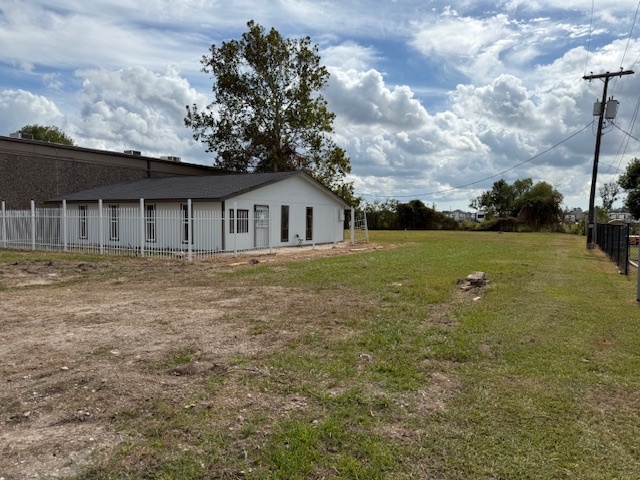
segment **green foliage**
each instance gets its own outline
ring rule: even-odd
[[[491,231],[510,232],[514,232],[519,231],[521,226],[515,218],[511,217],[505,218],[497,218],[486,221],[481,224],[481,230]]]
[[[457,222],[440,212],[438,212],[433,208],[427,207],[421,200],[413,200],[405,204],[397,204],[397,212],[398,224],[401,229],[424,230],[446,229],[453,230],[459,227]]]
[[[627,194],[627,197],[624,203],[625,206],[633,216],[636,219],[640,218],[640,159],[634,158],[627,166],[625,173],[620,176],[617,183],[624,189]]]
[[[502,179],[493,183],[492,190],[483,192],[479,197],[472,200],[470,207],[485,210],[489,216],[497,216],[501,218],[510,217],[517,218],[519,222],[534,230],[553,227],[559,224],[562,213],[561,206],[563,195],[546,182],[540,182],[534,185],[532,179],[528,178],[523,180],[517,180],[511,185]]]
[[[603,224],[608,222],[610,219],[608,212],[604,207],[595,206],[596,216],[597,223]]]
[[[481,204],[486,205],[487,211],[500,217],[512,215],[513,205],[516,199],[515,195],[514,188],[502,179],[494,183],[491,191],[483,193],[483,197],[486,194],[489,198],[483,198]]]
[[[33,135],[34,140],[44,141],[66,145],[73,146],[74,142],[72,138],[67,135],[56,126],[46,126],[34,124],[32,125],[26,125],[19,130],[20,133]]]
[[[429,207],[419,200],[413,200],[405,204],[400,203],[394,199],[389,199],[383,203],[377,200],[372,203],[365,203],[363,207],[366,211],[367,215],[367,222],[369,230],[393,230],[400,229],[423,230],[433,230],[437,229],[442,230],[456,230],[462,227],[459,223],[443,213],[436,211],[435,206]]]
[[[522,180],[519,179],[513,182],[512,188],[516,198],[518,198],[524,195],[531,190],[533,186],[533,182],[531,178],[527,178]]]
[[[330,189],[350,200],[353,195],[353,186],[345,181],[345,176],[351,171],[350,162],[344,150],[335,145],[329,136],[335,115],[327,109],[327,102],[319,92],[327,85],[329,72],[320,62],[317,45],[312,45],[309,37],[298,39],[285,39],[273,27],[269,32],[251,20],[241,39],[224,42],[219,46],[212,45],[208,56],[202,57],[203,72],[213,75],[214,101],[202,110],[195,104],[187,107],[186,126],[193,129],[195,139],[206,143],[207,151],[216,153],[215,165],[231,172],[261,172],[303,170],[312,175]]]
[[[583,236],[585,235],[585,221],[581,221],[573,224],[568,224],[566,223],[562,225],[562,232],[565,233],[578,235]]]
[[[501,179],[493,183],[492,190],[483,192],[480,196],[472,200],[470,206],[475,209],[481,210],[485,210],[489,216],[508,217],[509,216],[513,217],[517,216],[519,209],[518,200],[530,190],[532,186],[532,180],[528,178],[523,180],[516,180],[513,185],[509,185],[505,180]]]
[[[372,203],[367,203],[364,207],[367,213],[367,220],[368,228],[372,230],[382,230],[399,229],[400,227],[398,220],[397,210],[399,202],[394,199],[389,199],[383,203],[377,200]]]
[[[517,180],[510,186],[503,178],[493,183],[492,190],[483,192],[480,196],[472,200],[470,207],[480,210],[485,210],[489,216],[506,217],[516,217],[521,207],[522,198],[531,190],[533,184],[532,179],[528,178],[523,180]]]
[[[606,213],[611,210],[613,204],[617,199],[620,189],[620,187],[618,183],[614,181],[603,183],[603,185],[598,190],[600,195],[602,199],[602,207]]]
[[[548,227],[554,227],[559,224],[562,213],[561,207],[563,196],[549,184],[545,182],[539,182],[529,190],[518,198],[516,204],[519,208],[518,219],[523,222],[537,229]]]

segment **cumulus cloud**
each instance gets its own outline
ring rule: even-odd
[[[83,79],[81,120],[80,127],[82,136],[93,146],[101,148],[107,145],[120,149],[133,149],[140,150],[149,155],[196,155],[196,160],[204,158],[204,148],[191,139],[191,132],[184,127],[185,106],[197,102],[201,107],[208,103],[207,98],[193,89],[186,79],[182,78],[176,71],[170,70],[163,74],[156,73],[141,67],[132,67],[115,71],[103,70],[88,70],[77,73]]]
[[[469,200],[501,177],[509,181],[527,177],[565,187],[573,194],[566,195],[568,202],[578,206],[583,191],[584,177],[588,177],[593,146],[591,129],[585,130],[570,141],[564,142],[568,137],[583,128],[592,118],[581,116],[575,97],[577,80],[567,81],[558,75],[536,88],[527,88],[522,80],[512,75],[499,75],[490,82],[481,85],[461,84],[448,96],[448,108],[430,114],[408,86],[388,86],[380,72],[371,69],[365,72],[332,70],[332,80],[326,95],[331,109],[337,114],[335,139],[349,152],[355,172],[365,172],[352,178],[359,194],[373,194],[366,199],[390,197],[399,199],[417,197],[430,202],[445,202],[466,206]],[[452,188],[461,185],[470,185],[458,191]],[[549,154],[539,155],[558,144]],[[567,55],[567,62],[571,62],[572,55]],[[487,180],[475,186],[483,177]]]
[[[377,52],[371,47],[364,47],[352,41],[348,41],[337,45],[330,46],[323,48],[321,54],[322,62],[326,65],[344,70],[357,70],[361,71],[369,69],[375,61],[379,58]]]
[[[466,169],[461,159],[471,160],[488,152],[488,148],[472,130],[467,122],[451,111],[431,116],[407,86],[387,87],[382,75],[374,69],[364,72],[334,70],[331,83],[326,95],[330,107],[336,114],[336,141],[346,149],[350,156],[355,171],[367,172],[354,180],[358,192],[399,196],[428,191],[438,191],[452,186],[449,181],[459,181],[461,168]]]
[[[487,81],[504,72],[516,74],[523,69],[528,69],[551,50],[557,50],[580,38],[588,36],[590,32],[589,24],[560,23],[549,18],[532,18],[518,19],[506,13],[499,13],[489,17],[465,16],[447,7],[442,13],[435,17],[425,20],[416,20],[412,26],[413,34],[410,45],[426,57],[435,58],[471,78]]]
[[[335,112],[359,124],[383,124],[392,129],[418,129],[429,119],[427,112],[418,100],[413,97],[413,93],[408,87],[402,86],[396,87],[392,90],[385,86],[384,80],[380,72],[372,69],[365,72],[354,71],[332,70],[331,84],[328,90],[327,96],[331,101]]]
[[[18,130],[22,127],[29,124],[55,125],[64,130],[66,125],[64,117],[54,102],[43,96],[34,94],[24,90],[4,90],[0,92],[0,135],[7,135]]]

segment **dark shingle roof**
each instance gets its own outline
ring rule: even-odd
[[[226,175],[152,178],[99,187],[67,195],[52,200],[59,201],[65,200],[73,202],[105,200],[114,201],[120,201],[137,200],[141,198],[148,200],[164,200],[203,199],[221,201],[264,186],[301,174],[306,175],[301,171],[241,174]],[[327,193],[334,194],[327,189]],[[318,183],[319,187],[324,187]]]

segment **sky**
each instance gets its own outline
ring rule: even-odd
[[[180,156],[184,162],[212,165],[214,158],[183,124],[187,105],[205,106],[212,102],[212,78],[201,70],[201,59],[212,45],[240,38],[250,20],[292,39],[310,36],[331,76],[323,94],[335,115],[334,138],[350,157],[355,193],[367,202],[417,199],[440,210],[471,210],[469,203],[499,179],[547,181],[564,195],[564,208],[588,208],[597,126],[592,105],[603,96],[603,80],[584,80],[585,75],[632,70],[639,72],[610,79],[607,97],[619,101],[618,116],[604,125],[597,184],[614,181],[632,159],[640,156],[640,127],[635,122],[640,104],[640,22],[637,18],[640,2],[633,0],[467,0],[444,2],[437,0],[113,0],[0,0],[0,135],[8,135],[28,124],[56,125],[83,147],[115,151],[138,150],[149,156]]]

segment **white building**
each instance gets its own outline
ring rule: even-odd
[[[459,222],[472,221],[475,219],[473,213],[460,210],[460,209],[449,211],[444,211],[443,214],[454,220]]]
[[[614,221],[615,220],[619,220],[625,223],[629,223],[634,222],[633,216],[628,212],[608,212],[608,213],[610,220]]]
[[[99,187],[63,196],[53,201],[65,205],[66,241],[75,244],[103,244],[107,247],[119,247],[130,246],[147,250],[183,250],[190,242],[192,250],[211,251],[228,251],[261,248],[333,243],[343,241],[345,210],[351,206],[303,171],[287,172],[223,175],[196,177],[153,178]]]
[[[482,211],[479,211],[475,212],[475,221],[481,223],[485,221],[486,219],[486,212]]]

